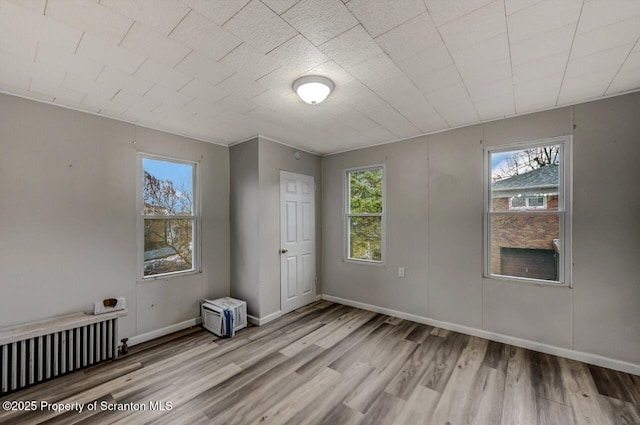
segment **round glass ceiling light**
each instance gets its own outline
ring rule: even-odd
[[[309,104],[314,105],[318,104],[324,101],[334,88],[334,83],[327,77],[311,75],[302,77],[294,81],[293,85],[293,89],[303,101]]]

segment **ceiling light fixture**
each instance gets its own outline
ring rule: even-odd
[[[294,81],[293,85],[293,89],[303,101],[309,104],[314,105],[318,104],[324,101],[334,88],[334,83],[329,79],[322,76],[311,75],[309,76],[304,76]]]

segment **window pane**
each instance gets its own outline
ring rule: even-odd
[[[382,213],[382,168],[349,172],[349,213]]]
[[[378,261],[382,261],[381,238],[381,217],[349,217],[349,224],[350,240],[349,249],[349,258],[363,260]]]
[[[193,219],[144,219],[144,276],[190,270],[193,269]]]
[[[560,145],[550,145],[539,147],[503,152],[491,152],[491,211],[524,210],[543,210],[558,211]]]
[[[560,224],[559,215],[503,215],[499,214],[491,216],[491,237],[490,268],[491,274],[557,281],[559,280],[560,242],[559,238]]]
[[[194,165],[143,158],[144,182],[143,190],[145,215],[193,215],[193,171]]]

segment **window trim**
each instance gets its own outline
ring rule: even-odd
[[[484,147],[483,199],[484,201],[483,216],[483,279],[507,281],[564,288],[572,287],[572,238],[571,227],[572,217],[571,213],[572,197],[572,135],[558,137],[517,142],[509,144]],[[559,217],[560,254],[561,260],[559,264],[559,277],[557,281],[493,274],[491,272],[491,215],[551,215]],[[518,209],[492,212],[491,181],[491,155],[498,153],[530,148],[541,147],[556,144],[561,146],[560,155],[558,191],[558,211],[552,211],[531,209],[523,210]]]
[[[344,183],[343,188],[344,193],[343,202],[343,261],[349,263],[374,266],[386,266],[386,169],[385,164],[375,164],[373,165],[363,166],[344,169],[343,174]],[[382,169],[382,213],[365,213],[349,214],[350,196],[350,184],[349,177],[350,173],[355,172],[371,170]],[[381,217],[381,261],[352,258],[349,256],[350,250],[350,236],[349,217],[367,217],[369,216],[377,216]]]
[[[162,279],[168,279],[201,273],[201,205],[200,172],[199,161],[190,160],[163,155],[141,152],[138,153],[137,203],[137,216],[138,262],[137,266],[138,282],[147,282]],[[144,276],[144,220],[147,218],[174,218],[172,217],[193,219],[193,261],[192,268],[187,270]],[[191,216],[166,216],[144,215],[144,208],[143,190],[144,184],[144,159],[149,159],[193,166],[192,167],[193,197],[193,211]]]

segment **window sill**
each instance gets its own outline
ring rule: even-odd
[[[510,283],[522,285],[544,287],[549,287],[571,289],[571,284],[564,282],[554,282],[535,279],[519,278],[506,276],[492,275],[486,276],[486,274],[483,278],[483,283],[493,282],[497,282]]]
[[[198,270],[190,270],[192,271],[178,272],[170,273],[145,277],[136,279],[138,284],[143,284],[157,281],[162,280],[167,280],[165,281],[173,280],[178,278],[185,277],[202,274],[202,271]]]
[[[348,259],[343,259],[343,262],[352,264],[379,267],[384,267],[387,265],[383,262],[380,262],[364,260]]]

